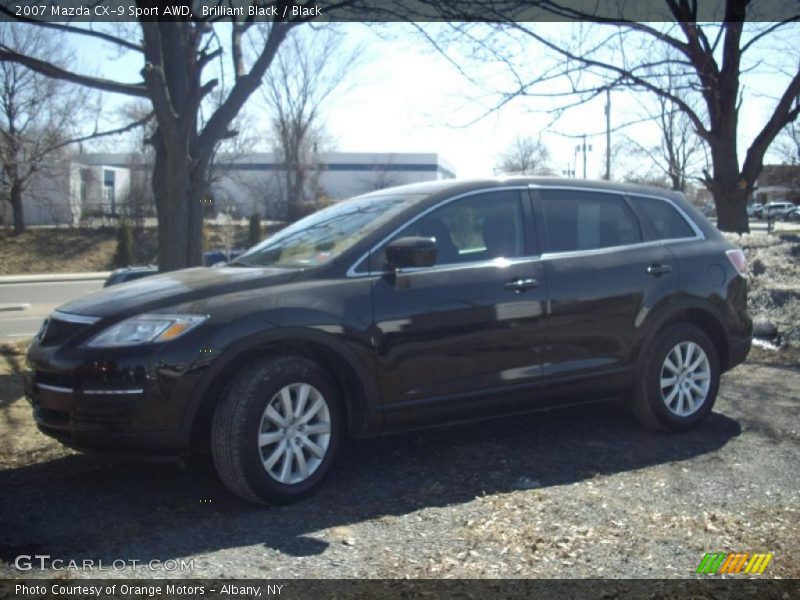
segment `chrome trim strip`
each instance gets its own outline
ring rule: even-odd
[[[507,186],[483,188],[477,190],[473,190],[445,199],[420,213],[394,230],[357,259],[351,266],[346,273],[346,277],[362,277],[382,274],[378,272],[359,272],[355,271],[357,266],[374,251],[385,243],[400,231],[406,227],[412,224],[431,212],[456,200],[471,196],[488,192],[516,190],[526,190],[529,188],[524,185]],[[421,269],[429,269],[437,267],[422,267]],[[443,267],[452,265],[439,265]],[[456,263],[458,266],[462,263]]]
[[[69,394],[73,394],[74,390],[71,388],[62,387],[39,383],[34,383],[38,388],[59,393]]]
[[[460,270],[475,268],[483,268],[487,267],[504,268],[520,264],[540,261],[542,257],[536,256],[530,256],[526,257],[516,257],[508,259],[502,257],[493,259],[463,263],[452,263],[439,265],[435,265],[431,267],[413,267],[398,269],[393,272],[398,275],[411,274],[419,272],[436,272]],[[387,274],[391,272],[385,271],[380,273],[376,272],[370,275]]]
[[[96,317],[66,313],[58,310],[54,310],[49,317],[64,321],[74,323],[91,325],[99,321],[101,317]]]
[[[664,240],[660,240],[615,246],[583,250],[542,253],[542,260],[598,255],[612,252],[616,252],[624,250],[658,246],[662,246],[668,243],[690,241],[696,241],[700,238],[693,237],[691,238],[675,238]]]
[[[88,395],[125,395],[144,394],[144,388],[138,388],[136,389],[119,389],[111,390],[91,389],[87,389],[83,390],[83,394]]]

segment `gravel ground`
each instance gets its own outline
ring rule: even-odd
[[[35,432],[16,375],[22,356],[0,356],[0,539],[0,576],[22,576],[7,564],[20,554],[48,554],[61,559],[193,560],[192,573],[134,570],[100,573],[104,577],[190,576],[220,578],[256,577],[357,578],[392,577],[691,577],[706,551],[772,552],[776,555],[763,577],[800,577],[800,411],[798,354],[754,352],[748,362],[724,376],[715,413],[696,431],[674,435],[646,431],[616,405],[597,405],[351,443],[325,487],[315,497],[290,507],[259,507],[240,502],[225,491],[207,464],[184,471],[173,465],[110,461],[73,453]],[[98,572],[59,572],[60,577],[89,577]]]

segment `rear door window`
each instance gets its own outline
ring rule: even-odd
[[[633,244],[642,241],[639,224],[622,197],[612,194],[587,191],[559,190],[541,190],[541,200],[545,226],[548,236],[548,252],[582,251]]]
[[[656,240],[677,239],[695,237],[695,232],[680,213],[667,201],[643,197],[631,197],[631,203],[641,222],[647,240]]]

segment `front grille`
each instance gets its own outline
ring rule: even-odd
[[[47,323],[44,333],[40,339],[40,345],[45,346],[60,345],[64,343],[89,327],[91,324],[83,323],[70,322],[51,317]]]

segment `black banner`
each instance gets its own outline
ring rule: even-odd
[[[280,580],[258,579],[238,580],[178,579],[56,579],[0,580],[0,598],[20,600],[56,599],[69,600],[169,600],[202,598],[208,600],[302,599],[325,600],[329,599],[356,600],[371,598],[409,600],[413,599],[428,600],[457,598],[497,600],[504,599],[555,598],[562,600],[634,598],[666,600],[692,598],[720,599],[737,598],[751,598],[761,600],[787,600],[800,596],[800,580],[723,579],[710,578],[687,580],[503,580]]]
[[[70,22],[194,21],[299,21],[382,22],[483,21],[489,22],[626,21],[667,22],[677,20],[665,0],[621,0],[602,2],[591,0],[163,0],[0,0],[0,20]],[[800,0],[753,0],[749,2],[718,0],[706,0],[688,4],[691,20],[708,22],[728,20],[771,21],[797,20],[800,16]]]

